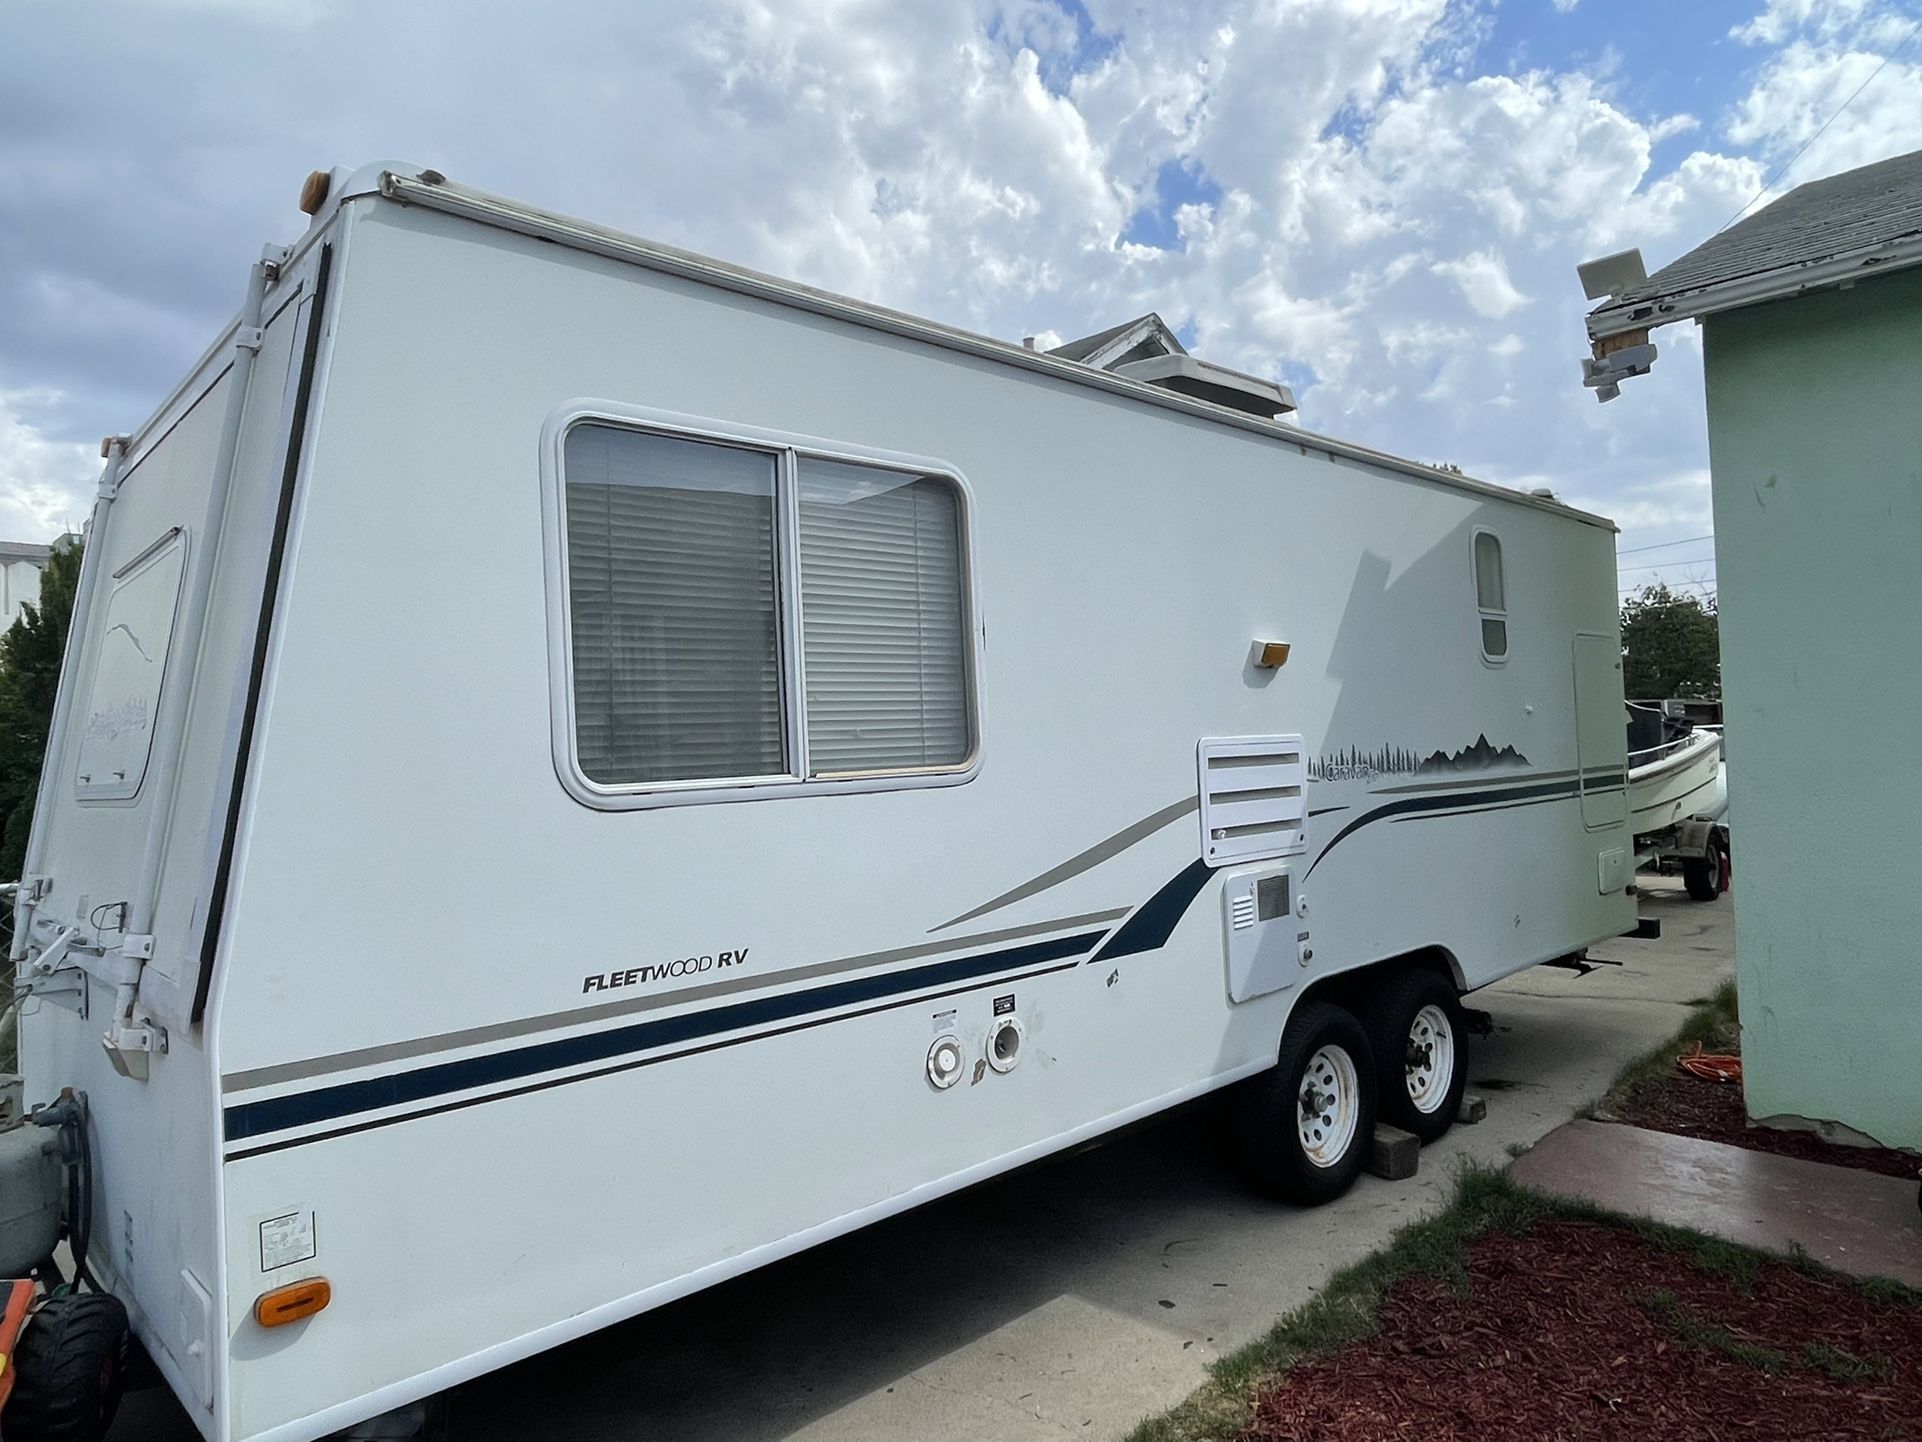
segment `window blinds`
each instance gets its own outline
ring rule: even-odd
[[[595,425],[578,425],[565,439],[565,505],[577,749],[580,769],[592,782],[615,785],[779,774],[784,771],[776,616],[775,459],[769,454]]]
[[[960,526],[957,492],[951,482],[801,457],[798,508],[809,765],[815,775],[953,765],[964,761],[970,749]]]

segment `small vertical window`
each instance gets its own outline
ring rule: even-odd
[[[1504,570],[1501,544],[1497,536],[1488,531],[1475,531],[1473,539],[1475,580],[1479,615],[1481,652],[1485,661],[1496,662],[1504,660],[1508,652]]]

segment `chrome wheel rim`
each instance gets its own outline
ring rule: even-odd
[[[1417,1012],[1409,1028],[1406,1061],[1406,1083],[1409,1100],[1416,1110],[1425,1115],[1434,1114],[1444,1103],[1452,1085],[1456,1061],[1455,1037],[1448,1016],[1440,1006],[1426,1005]]]
[[[1360,1104],[1359,1078],[1353,1060],[1344,1048],[1330,1044],[1316,1050],[1304,1071],[1298,1094],[1298,1137],[1303,1152],[1311,1164],[1324,1169],[1337,1165],[1349,1152],[1357,1127]]]

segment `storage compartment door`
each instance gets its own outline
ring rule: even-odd
[[[1620,643],[1615,635],[1580,633],[1574,639],[1574,687],[1576,714],[1578,763],[1581,773],[1581,809],[1585,827],[1592,830],[1623,824],[1627,819],[1626,747]]]

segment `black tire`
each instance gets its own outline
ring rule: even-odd
[[[1365,1014],[1372,1055],[1375,1059],[1380,1120],[1412,1133],[1425,1145],[1442,1137],[1458,1116],[1467,1078],[1467,1030],[1459,997],[1453,984],[1431,970],[1409,969],[1392,973],[1372,998]],[[1424,1098],[1425,1106],[1418,1105],[1411,1091],[1415,1041],[1411,1034],[1423,1010],[1433,1006],[1444,1016],[1451,1041],[1452,1071],[1443,1087],[1431,1087]],[[1432,1044],[1422,1055],[1433,1059]]]
[[[6,1442],[101,1442],[113,1419],[122,1393],[128,1342],[127,1311],[117,1298],[103,1293],[78,1293],[47,1299],[30,1318],[19,1339],[13,1359],[17,1369],[14,1390],[4,1412]]]
[[[1297,1006],[1283,1034],[1275,1067],[1243,1085],[1237,1127],[1240,1153],[1255,1184],[1272,1196],[1300,1205],[1319,1205],[1342,1195],[1358,1176],[1371,1145],[1375,1116],[1375,1069],[1363,1027],[1350,1013],[1328,1002],[1313,1001]],[[1299,1125],[1303,1080],[1310,1064],[1325,1047],[1346,1054],[1354,1073],[1356,1122],[1347,1147],[1325,1166],[1312,1159],[1303,1145]]]
[[[1716,844],[1711,840],[1706,855],[1700,858],[1685,858],[1682,863],[1682,871],[1687,895],[1695,901],[1711,901],[1721,894],[1721,863]]]

